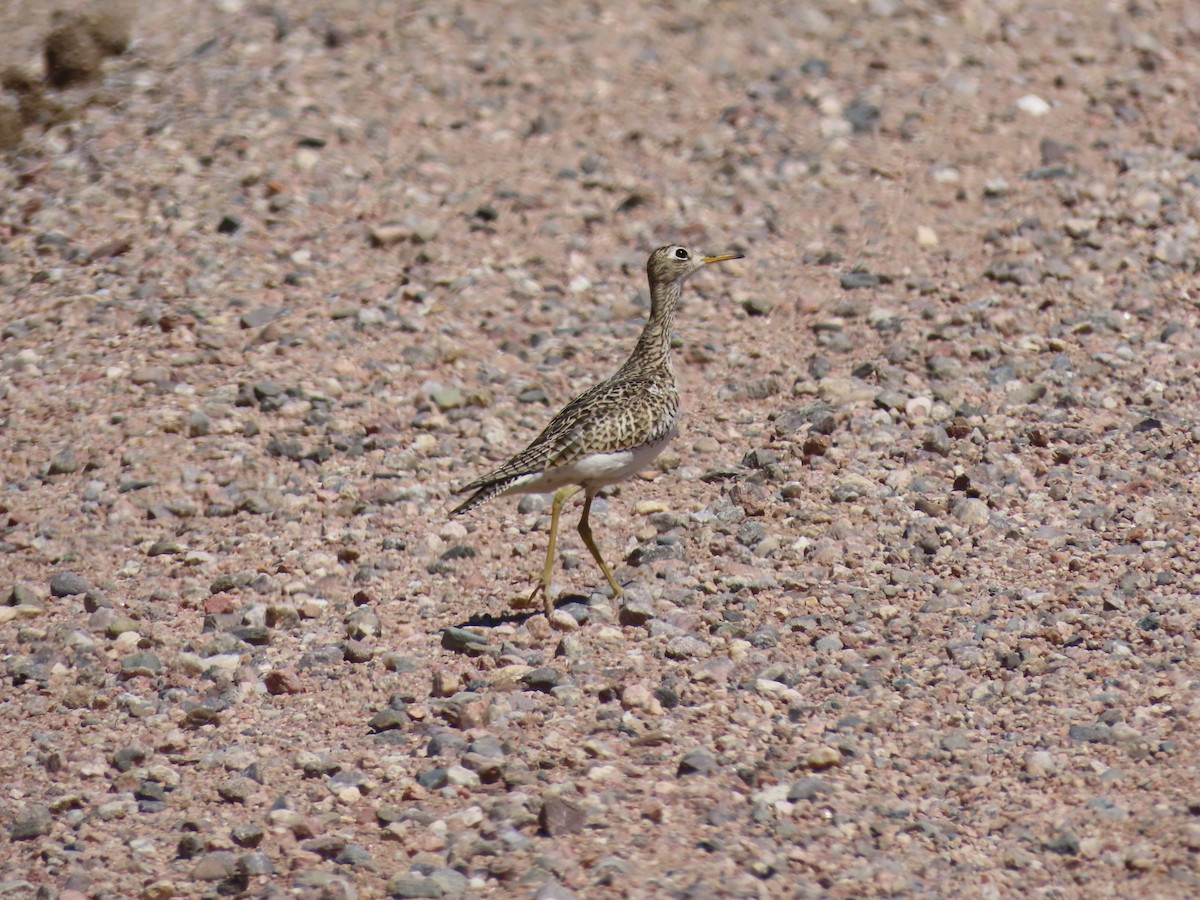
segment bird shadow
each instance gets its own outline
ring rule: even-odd
[[[475,614],[455,627],[463,628],[470,626],[488,628],[492,628],[505,624],[520,625],[543,612],[539,609],[523,611],[516,611],[500,615],[489,613]],[[586,606],[590,599],[584,594],[568,594],[560,597],[554,604],[555,609],[571,603],[580,603]]]
[[[537,615],[537,611],[527,611],[525,612],[517,612],[501,615],[496,615],[488,613],[474,615],[460,623],[456,627],[463,628],[471,626],[490,628],[505,624],[520,624]]]

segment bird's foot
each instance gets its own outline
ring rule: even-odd
[[[545,615],[549,618],[554,609],[553,603],[550,592],[550,588],[549,583],[539,582],[530,594],[525,605],[532,607],[540,594],[543,599],[544,609]]]

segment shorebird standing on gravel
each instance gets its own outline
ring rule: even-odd
[[[450,514],[462,514],[499,495],[554,492],[548,546],[541,579],[529,597],[530,604],[541,593],[547,616],[554,610],[550,590],[559,520],[564,504],[581,490],[586,492],[578,532],[612,588],[614,599],[623,593],[595,543],[589,523],[590,508],[597,491],[631,477],[653,461],[676,433],[680,407],[676,378],[671,361],[671,332],[683,282],[698,269],[713,263],[741,258],[736,252],[706,257],[678,244],[657,248],[649,257],[647,268],[651,299],[650,316],[630,357],[613,376],[591,388],[564,407],[529,446],[493,471],[458,489],[456,493],[474,492]]]

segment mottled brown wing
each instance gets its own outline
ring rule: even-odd
[[[526,448],[493,471],[462,487],[458,493],[476,492],[451,513],[465,512],[496,496],[517,478],[572,464],[589,453],[629,450],[664,436],[674,424],[679,406],[678,394],[660,379],[639,375],[627,375],[600,383],[567,404]]]

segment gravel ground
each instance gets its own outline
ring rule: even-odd
[[[139,3],[129,46],[44,96],[0,168],[0,656],[0,894],[39,898],[215,896],[398,897],[1188,897],[1200,894],[1200,675],[1198,669],[1200,370],[1200,9],[1185,0],[1061,5],[1030,0],[604,4],[168,1]],[[542,498],[504,499],[450,521],[451,490],[526,444],[559,405],[618,365],[643,324],[647,252],[668,241],[747,256],[689,281],[677,328],[685,426],[656,469],[597,500],[592,524],[628,595],[615,604],[572,527],[564,530],[553,619],[514,607],[539,571],[550,516]],[[51,21],[41,3],[0,6],[3,55],[37,78]]]

